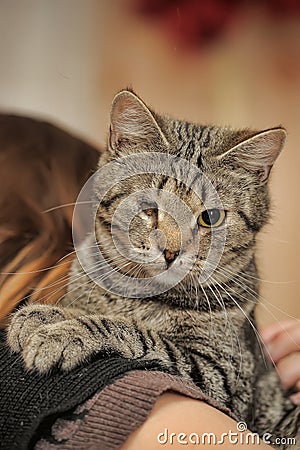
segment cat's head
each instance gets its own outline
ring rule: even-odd
[[[149,278],[152,282],[160,274],[167,274],[156,282],[165,285],[164,291],[177,284],[176,275],[181,280],[177,285],[188,290],[190,285],[199,284],[213,239],[220,253],[215,267],[208,261],[212,268],[210,277],[202,283],[207,285],[226,281],[245,268],[253,258],[256,234],[268,220],[269,202],[267,183],[271,169],[282,148],[286,135],[282,126],[259,132],[247,129],[235,130],[224,127],[198,125],[156,114],[132,91],[124,90],[117,94],[113,100],[107,150],[100,158],[99,168],[105,171],[105,165],[122,158],[109,173],[109,178],[116,178],[105,195],[98,209],[96,225],[96,236],[104,256],[111,265],[128,278]],[[118,178],[118,171],[125,168],[128,175]],[[97,178],[95,189],[103,182],[107,182],[104,178]]]

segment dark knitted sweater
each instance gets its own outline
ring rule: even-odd
[[[139,369],[148,370],[155,370],[161,368],[156,361],[127,360],[119,356],[98,355],[86,365],[77,368],[68,374],[59,372],[42,376],[34,372],[30,373],[24,369],[23,363],[18,355],[11,352],[5,344],[5,335],[1,331],[0,356],[0,449],[7,450],[13,449],[18,450],[34,448],[35,442],[39,439],[41,432],[51,425],[58,417],[70,411],[99,391],[123,376],[130,371]]]
[[[235,419],[237,418],[227,408],[221,407],[191,382],[161,370],[165,369],[155,361],[128,360],[116,355],[112,356],[99,354],[87,364],[67,373],[58,372],[42,376],[35,372],[26,371],[19,356],[11,352],[5,343],[4,333],[0,331],[0,450],[25,450],[29,449],[44,450],[109,450],[118,449],[133,431],[146,420],[159,396],[167,391],[173,391],[208,403]]]

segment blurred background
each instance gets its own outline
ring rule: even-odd
[[[98,147],[105,146],[110,104],[115,92],[131,85],[144,100],[158,111],[196,122],[262,129],[282,124],[288,129],[288,142],[273,171],[271,184],[273,203],[272,221],[259,236],[259,262],[263,302],[259,312],[259,320],[264,323],[293,316],[300,317],[299,277],[300,255],[300,173],[300,153],[298,149],[300,139],[300,0],[254,0],[250,1],[222,0],[0,0],[0,111],[12,112],[50,120]]]

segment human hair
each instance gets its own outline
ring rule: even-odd
[[[88,144],[51,124],[30,118],[4,114],[0,114],[0,178],[1,182],[0,195],[0,326],[4,326],[10,313],[21,303],[32,302],[55,303],[65,292],[70,264],[73,259],[72,230],[72,216],[74,203],[81,188],[96,167],[100,152]]]

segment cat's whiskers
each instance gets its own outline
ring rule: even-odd
[[[236,348],[234,344],[233,337],[233,333],[234,333],[236,337],[236,341],[238,346],[239,364],[237,375],[237,379],[236,382],[238,383],[240,375],[241,375],[242,371],[242,365],[243,357],[242,352],[239,335],[236,329],[235,325],[227,312],[226,306],[220,292],[219,291],[216,285],[214,285],[214,286],[218,293],[220,297],[221,304],[223,305],[224,311],[226,313],[226,317],[225,328],[227,324],[230,326],[229,331],[231,331],[230,335],[231,337],[231,350],[232,348],[231,357],[231,362],[234,355],[236,355]],[[209,287],[212,291],[214,293],[212,286],[209,285]]]
[[[86,204],[90,204],[95,202],[91,200],[92,201],[83,201],[79,202],[79,201],[67,203],[55,206],[41,212],[44,214],[44,213],[48,213],[52,211],[67,207],[72,206]]]
[[[67,265],[71,263],[68,261],[60,264],[55,264],[51,266],[45,267],[46,268],[30,271],[25,271],[7,272],[0,272],[0,275],[25,275],[30,274],[41,273],[49,270],[54,269],[62,265]],[[65,255],[66,258],[69,255]]]
[[[224,306],[224,310],[226,311],[226,317],[225,330],[226,332],[227,321],[229,322],[229,326],[232,327],[228,330],[230,331],[236,335],[237,340],[239,348],[240,353],[241,352],[241,348],[240,343],[239,336],[236,330],[235,324],[234,324],[229,315],[227,312],[226,306],[224,302],[221,294],[217,286],[214,285],[209,287],[211,287],[212,291],[214,287],[219,296],[221,302]],[[235,352],[235,348],[234,346],[232,334],[230,334],[231,336],[232,350],[231,359],[232,359]]]
[[[132,275],[137,277],[135,278],[138,278],[138,276],[141,272],[143,268],[143,265],[139,263],[136,266],[130,267],[128,271],[125,271],[125,273],[122,273],[120,280],[121,283],[122,279],[126,281],[122,287],[123,290],[124,288],[124,294],[127,293],[127,295],[124,295],[124,297],[129,296],[128,293],[128,286],[131,282],[131,276],[128,275]],[[131,260],[128,264],[132,264]]]
[[[77,301],[82,295],[81,291],[77,296],[72,297],[72,301],[64,305],[67,309],[68,308],[75,304],[75,307]],[[69,294],[71,293],[75,293],[78,289],[78,288],[76,289],[72,289],[72,290],[65,293],[57,300],[55,304],[58,305],[60,305],[61,301]],[[90,283],[86,282],[82,284],[83,287],[89,284]],[[88,289],[89,294],[90,293],[90,289]]]
[[[119,256],[109,257],[105,256],[105,261],[99,264],[99,263],[95,264],[91,269],[86,275],[91,275],[95,272],[100,269],[108,263],[110,262],[113,263],[117,262],[116,269],[111,269],[111,271],[105,273],[99,281],[102,279],[104,280],[106,276],[109,276],[112,271],[117,269],[122,270],[133,262],[126,260],[124,264],[120,265],[119,260]],[[74,276],[66,276],[64,280],[68,280],[70,285],[71,285],[80,278],[85,276],[85,273],[78,278],[78,275]],[[95,244],[89,246],[85,246],[84,249],[89,249],[96,248],[99,252],[99,245],[106,244],[102,238],[102,243],[98,242]],[[131,270],[138,270],[137,275],[141,273],[143,267],[141,263],[136,267],[132,267]],[[98,254],[97,250],[96,252],[90,254],[91,257]],[[124,273],[126,274],[121,274],[124,278],[129,272]],[[106,238],[106,242],[110,242],[110,238]],[[62,295],[57,302],[61,301],[63,297]],[[57,284],[61,284],[62,280],[61,278]],[[59,289],[63,289],[61,286],[58,290],[54,291],[56,294]],[[81,287],[86,284],[89,282],[85,282]],[[74,291],[72,289],[69,294]],[[54,285],[57,283],[53,283],[53,287]],[[127,245],[130,247],[130,244]]]
[[[48,266],[42,269],[39,269],[31,271],[27,271],[7,272],[0,272],[0,275],[25,275],[29,274],[40,273],[54,269],[63,265],[67,265],[70,264],[70,261],[62,262],[63,261],[67,258],[74,254],[75,255],[76,254],[76,250],[72,250],[74,251],[69,252],[58,260],[57,263],[51,266]],[[95,247],[97,247],[94,245],[90,246],[86,246],[85,249]]]
[[[273,314],[269,306],[268,306],[264,303],[268,303],[271,306],[278,310],[278,311],[283,313],[290,318],[293,319],[299,320],[299,319],[295,317],[288,314],[288,313],[270,302],[264,297],[258,294],[257,297],[261,300],[262,300],[259,304],[268,312],[277,323],[281,324],[281,321],[277,318],[275,314]],[[282,327],[282,330],[286,332],[286,333],[291,339],[295,344],[297,344],[293,337],[294,336],[291,336],[289,332]],[[245,286],[244,286],[239,283],[234,279],[232,281],[239,286],[245,289]],[[272,358],[267,349],[266,350],[273,364],[275,364]],[[250,295],[254,296],[250,291]]]
[[[222,286],[217,280],[213,280],[229,297],[242,313],[245,317],[249,323],[253,331],[258,343],[261,354],[265,365],[267,368],[267,364],[264,351],[263,348],[261,339],[257,329],[255,325],[239,303],[238,302],[228,291],[229,288],[233,293],[234,293],[240,297],[247,301],[248,299],[240,294],[239,292],[235,292],[232,288],[225,283],[224,282]]]
[[[254,298],[254,300],[252,300],[244,296],[239,292],[236,292],[233,288],[229,286],[225,283],[222,283],[227,287],[225,288],[230,289],[233,294],[237,295],[244,300],[256,304],[260,295],[247,286],[244,285],[237,282],[235,278],[232,278],[231,281],[239,287],[241,287],[244,291],[248,292],[250,296]],[[265,353],[261,345],[261,339],[258,331],[255,333],[258,340],[261,352],[264,359],[266,365],[265,357]],[[267,351],[268,356],[274,365],[274,361],[268,349],[265,349],[266,353]],[[273,318],[277,320],[279,322],[278,320],[264,304],[263,302],[259,303],[265,308],[272,314]],[[218,270],[225,270],[223,271],[227,270],[223,268],[218,268]],[[226,291],[229,296],[233,300],[228,291]],[[217,282],[216,280],[213,281]]]
[[[274,368],[278,375],[279,377],[279,373],[276,365],[274,360],[267,347],[265,347],[263,348],[261,341],[262,342],[260,335],[257,329],[255,328],[256,329],[256,333],[255,333],[258,343],[259,343],[260,351],[264,361],[264,364],[267,365],[267,362],[265,357],[265,353],[267,353],[267,355],[272,364],[273,364]],[[273,315],[274,319],[279,323],[281,322]],[[231,287],[230,289],[238,295],[240,294],[236,292],[235,292]],[[293,338],[293,337],[289,335],[295,344],[296,343]],[[242,296],[241,297],[246,300],[248,299]],[[238,305],[238,304],[236,301],[235,303]]]
[[[217,267],[215,271],[215,274],[220,273],[224,275],[228,280],[234,283],[243,289],[243,291],[246,291],[250,296],[254,298],[254,300],[252,300],[248,298],[246,298],[247,301],[256,304],[258,300],[258,296],[259,296],[258,292],[249,287],[249,281],[244,279],[244,280],[246,284],[241,284],[236,281],[237,274],[226,269],[221,267]],[[214,282],[217,282],[216,278],[214,278]],[[238,292],[239,296],[241,296],[240,292],[239,294]],[[211,275],[211,280],[213,279]]]
[[[39,291],[48,290],[46,289],[52,288],[58,285],[59,285],[61,289],[65,287],[65,285],[61,286],[60,285],[64,282],[68,282],[72,283],[72,282],[77,280],[79,278],[76,276],[74,276],[69,273],[68,274],[56,280],[55,282],[47,284],[46,286],[39,288],[34,289],[38,292]],[[79,277],[84,277],[84,274],[83,274]],[[41,297],[42,300],[45,297]],[[54,291],[52,292],[56,292],[58,291]]]
[[[238,334],[237,333],[234,325],[228,314],[225,304],[219,291],[216,285],[212,286],[208,284],[208,287],[219,304],[224,312],[225,322],[225,329],[228,325],[229,326],[231,331],[236,335],[237,342],[238,344],[239,353],[241,356],[241,348]],[[232,334],[230,333],[231,338],[232,356],[235,349],[235,347],[234,347]],[[200,285],[208,301],[209,301],[205,292],[205,290],[200,283]],[[213,286],[219,294],[219,298],[217,295],[215,291],[214,293]],[[238,371],[239,375],[241,371],[241,363],[242,365],[241,361],[239,367],[239,373]],[[195,283],[195,288],[199,283]],[[195,278],[193,273],[192,272],[193,279]]]
[[[214,333],[213,330],[213,318],[212,311],[208,296],[207,295],[204,288],[203,287],[201,283],[199,283],[199,284],[204,295],[208,304],[210,315],[210,330],[212,334],[211,335],[212,337]]]
[[[236,355],[236,348],[234,344],[233,335],[234,334],[235,334],[238,347],[239,363],[239,364],[236,383],[238,383],[239,378],[241,373],[242,373],[242,357],[243,359],[239,336],[237,332],[234,324],[230,318],[227,311],[225,304],[222,298],[221,294],[218,289],[214,284],[214,287],[217,291],[219,295],[219,299],[218,297],[214,291],[212,286],[208,285],[208,287],[214,296],[221,307],[221,310],[224,310],[225,320],[225,331],[227,326],[229,326],[230,335],[231,341],[231,361],[233,357],[233,355]]]
[[[218,268],[219,271],[223,271],[224,274],[228,274],[232,276],[231,281],[235,284],[240,287],[250,295],[255,300],[245,299],[249,302],[257,303],[258,300],[262,300],[258,303],[267,311],[271,314],[272,318],[279,322],[277,318],[271,311],[270,307],[271,307],[284,314],[288,317],[292,319],[296,319],[298,318],[289,314],[276,305],[271,302],[265,297],[255,291],[248,286],[249,281],[242,276],[238,274],[233,273],[228,269],[222,268]],[[238,278],[248,284],[241,284],[235,279]]]
[[[222,308],[220,309],[224,311],[225,321],[225,328],[228,325],[229,321],[229,317],[223,300],[221,295],[219,299],[218,297],[209,284],[208,287],[212,293],[213,295],[216,299],[218,303],[221,307]]]
[[[77,278],[70,274],[70,271],[68,274],[63,277],[59,278],[56,282],[50,283],[46,286],[42,288],[38,288],[38,290],[48,289],[48,288],[56,286],[57,284],[61,284],[64,281],[72,282],[77,280]],[[105,265],[104,261],[103,264],[101,264],[97,263],[99,267],[103,265]],[[96,251],[95,253],[91,253],[91,256],[93,256],[97,254]],[[97,247],[94,245],[92,246],[87,247],[89,248]],[[83,277],[84,275],[85,274],[80,275]],[[112,259],[111,260],[112,262]]]
[[[277,317],[272,313],[270,309],[266,304],[287,316],[288,318],[295,319],[299,319],[296,317],[291,315],[284,310],[279,307],[271,302],[265,297],[260,294],[256,294],[256,292],[250,288],[248,286],[247,288],[247,292],[248,290],[249,294],[260,300],[259,304],[268,311],[275,320],[278,321]],[[249,282],[243,277],[244,276],[236,275],[238,278],[246,282]],[[222,270],[226,271],[229,273],[231,272],[227,269],[222,268]],[[233,281],[237,284],[238,284],[236,280],[235,279],[231,280]],[[250,294],[252,290],[253,294]],[[239,285],[243,287],[245,286],[241,285]]]
[[[192,295],[192,289],[194,285],[195,291],[195,299],[196,299],[194,307],[195,310],[198,310],[199,305],[198,288],[198,284],[194,273],[192,272],[191,271],[192,281],[190,284],[191,286],[191,297]]]
[[[118,264],[117,269],[114,267],[107,271],[99,277],[96,278],[96,283],[106,280],[112,273],[117,271],[118,268],[118,270],[122,270],[126,267],[132,264],[132,262],[130,261],[126,261],[121,264]],[[95,270],[94,270],[87,272],[87,275],[90,275],[96,272],[103,267],[101,266],[103,265],[97,264],[95,266]],[[103,266],[106,267],[106,263],[104,261]]]
[[[60,291],[65,291],[67,282],[69,282],[71,276],[67,275],[66,276],[59,278],[56,282],[52,283],[49,284],[43,287],[37,287],[35,288],[35,292],[44,291],[48,291],[51,287],[58,285],[59,287],[56,289],[52,291],[50,295],[46,292],[44,296],[40,296],[38,300],[40,304],[44,302],[42,301],[46,299],[48,300]],[[30,296],[33,294],[29,293],[23,297],[22,300],[24,303],[26,300],[30,300]],[[62,296],[58,298],[55,302],[55,304],[59,303],[59,301],[68,293],[64,292]],[[84,275],[79,276],[81,277],[74,277],[73,280],[76,280],[80,278],[84,277]]]
[[[70,264],[70,261],[67,261],[63,263],[58,264],[59,260],[58,261],[56,264],[54,264],[51,266],[44,267],[43,269],[31,270],[26,271],[8,272],[0,272],[0,275],[29,275],[29,274],[46,272],[49,270],[54,269],[58,267]],[[68,254],[63,257],[65,258],[70,255],[69,254],[68,252]]]
[[[79,290],[80,291],[86,286],[90,285],[91,284],[91,280],[89,279],[84,282],[79,285],[81,286],[77,286],[72,289],[65,292],[57,299],[56,304],[56,305],[60,304],[65,297],[69,296]],[[79,295],[70,302],[65,305],[67,307],[73,305],[82,294],[81,292]],[[73,278],[73,282],[80,280],[81,278],[85,278],[87,274],[86,273],[84,274]],[[58,290],[54,291],[56,293],[61,289],[56,289]],[[72,285],[72,281],[68,283],[70,284],[68,285]]]
[[[69,275],[65,278],[68,280],[68,284],[71,286],[74,282],[93,274],[106,265],[106,261],[102,262],[104,263],[97,263],[93,265],[89,272],[85,272],[80,275],[75,274],[73,275]],[[89,279],[87,281],[63,294],[62,296],[57,299],[56,304],[57,304],[62,301],[63,298],[79,289],[81,289],[92,281],[93,280]],[[62,285],[57,289],[53,291],[52,295],[56,294],[58,292],[63,289],[65,289],[65,285]],[[114,258],[110,258],[109,261],[112,262]],[[46,296],[40,298],[40,300],[43,300]],[[56,284],[61,284],[61,279],[58,283]],[[47,287],[43,288],[47,290]],[[93,254],[90,255],[93,256]]]
[[[238,273],[237,274],[231,271],[227,268],[222,268],[222,269],[230,274],[234,275],[244,279],[244,281],[249,282],[247,279],[254,280],[265,283],[272,284],[287,284],[295,282],[293,281],[280,281],[270,280],[264,279],[258,276],[257,277],[249,274],[242,271]]]
[[[92,294],[95,289],[96,289],[97,285],[95,284],[90,288],[89,295],[88,293],[86,304],[88,305]],[[93,310],[91,310],[91,312],[92,314],[95,310],[96,303],[95,305],[94,303]]]
[[[186,298],[189,298],[189,294],[183,282],[182,283],[182,279],[178,284],[178,287],[179,285],[181,291],[184,293]],[[192,296],[192,291],[191,294]]]

